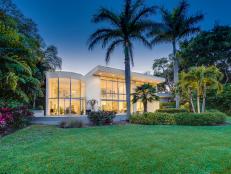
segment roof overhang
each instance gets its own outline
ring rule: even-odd
[[[109,67],[101,66],[99,65],[89,72],[86,76],[95,76],[106,77],[115,78],[124,79],[124,77],[125,71],[123,70]],[[143,82],[148,83],[153,83],[157,84],[165,82],[165,79],[160,77],[149,75],[144,74],[135,72],[131,72],[131,79],[135,81]]]

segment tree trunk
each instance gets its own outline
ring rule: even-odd
[[[130,97],[131,85],[131,78],[130,65],[129,50],[128,42],[126,42],[124,46],[125,60],[125,75],[126,91],[126,95],[127,111],[127,116],[129,117],[131,114],[130,107],[131,109],[131,101]]]
[[[144,112],[145,114],[147,111],[147,101],[145,102],[143,102]]]
[[[35,109],[36,105],[36,94],[34,94],[33,97],[33,109]]]
[[[175,98],[176,102],[176,108],[179,108],[180,104],[180,98],[177,85],[179,81],[179,62],[176,56],[176,42],[175,40],[172,42],[173,46],[173,53],[174,59],[173,57],[174,61],[174,83],[176,90],[176,94]]]
[[[205,112],[206,110],[206,86],[205,84],[203,91],[203,101],[202,108],[202,112]]]
[[[198,88],[197,91],[197,112],[200,113],[200,92]]]
[[[193,101],[192,93],[193,92],[189,91],[190,99],[190,103],[194,114],[195,112],[196,114],[195,107]]]

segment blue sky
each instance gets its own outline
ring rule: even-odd
[[[99,25],[91,23],[91,18],[98,8],[102,6],[118,11],[121,7],[123,0],[12,0],[26,16],[33,19],[35,23],[37,23],[40,34],[48,45],[52,44],[58,47],[59,52],[59,56],[63,58],[63,66],[62,70],[67,71],[78,72],[84,74],[97,65],[105,65],[104,56],[105,58],[105,51],[98,47],[91,52],[88,51],[86,42],[89,36]],[[230,11],[231,1],[227,0],[188,0],[191,5],[189,13],[201,12],[205,15],[205,19],[200,24],[201,28],[205,30],[211,29],[215,22],[226,25],[231,25],[231,15]],[[151,70],[153,60],[170,54],[172,50],[171,45],[166,44],[157,46],[151,50],[146,49],[142,45],[136,44],[134,52],[135,67],[132,68],[133,71],[143,72]],[[114,53],[108,66],[124,69],[124,57],[120,48]],[[172,9],[179,1],[177,0],[146,0],[147,4],[163,5],[167,8]],[[157,14],[152,18],[158,22],[160,18]]]

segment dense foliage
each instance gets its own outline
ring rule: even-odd
[[[224,76],[223,82],[226,83],[231,82],[231,78],[230,80],[231,74],[231,27],[229,26],[221,26],[217,25],[210,31],[204,31],[194,38],[181,44],[180,52],[181,60],[182,58],[181,63],[182,68],[187,69],[188,69],[193,66],[197,65],[198,66],[204,65],[205,66],[209,66],[213,65],[219,68],[220,70],[224,75]]]
[[[36,101],[38,102],[37,106],[38,105],[44,105],[45,79],[45,71],[54,70],[57,68],[61,68],[61,59],[57,55],[57,51],[56,47],[52,46],[46,47],[43,41],[38,32],[36,24],[32,20],[25,17],[10,0],[2,0],[0,3],[0,91],[1,89],[0,98],[0,102],[9,103],[13,100],[16,102],[29,105],[31,107],[35,107]],[[39,103],[39,102],[39,98],[43,102]]]
[[[101,125],[110,124],[112,123],[116,113],[115,112],[105,111],[92,111],[94,112],[90,112],[88,115],[88,118],[93,125]]]
[[[201,67],[194,67],[189,70],[189,72],[181,72],[180,76],[179,87],[181,95],[181,97],[187,100],[190,102],[192,110],[195,114],[196,110],[194,104],[194,94],[196,95],[197,107],[197,111],[198,113],[207,111],[206,110],[206,103],[207,93],[209,89],[213,89],[215,91],[221,91],[223,86],[219,83],[222,79],[223,75],[219,70],[219,69],[214,66],[207,67],[203,66],[199,66]],[[202,98],[202,106],[201,106],[200,102]]]
[[[207,98],[208,108],[212,109],[216,109],[226,113],[230,116],[231,116],[231,84],[229,83],[223,86],[223,90],[217,94],[215,90],[210,90],[207,95]]]
[[[19,107],[21,108],[13,108],[15,109],[9,108],[0,108],[0,133],[4,133],[5,131],[17,129],[22,128],[28,125],[31,117],[33,115],[32,112],[29,111],[28,108],[24,107]]]
[[[225,122],[226,116],[224,113],[218,112],[212,112],[197,114],[184,112],[186,113],[178,113],[172,114],[168,113],[156,112],[157,113],[152,113],[136,114],[132,115],[130,119],[131,123],[137,124],[154,125],[187,125],[196,126],[215,125],[222,124]]]

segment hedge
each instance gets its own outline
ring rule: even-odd
[[[215,125],[222,124],[224,123],[226,118],[226,114],[219,112],[213,112],[197,114],[184,112],[186,113],[178,113],[174,114],[157,112],[155,113],[133,114],[130,118],[130,122],[135,124],[154,125],[187,125],[196,126]]]
[[[164,113],[186,113],[189,111],[185,109],[168,108],[165,109],[159,109],[155,112]]]
[[[175,124],[175,120],[173,115],[166,113],[160,113],[157,112],[153,113],[149,113],[139,114],[135,114],[130,117],[130,122],[136,124],[154,125],[171,125]]]

